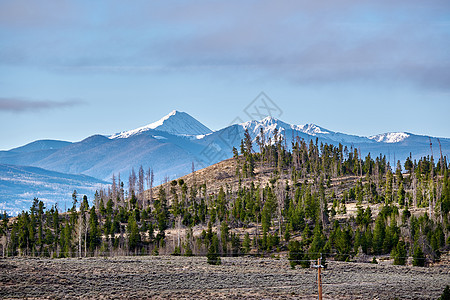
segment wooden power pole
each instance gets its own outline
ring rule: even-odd
[[[313,267],[318,269],[318,275],[317,279],[318,285],[318,299],[321,300],[322,300],[322,288],[321,273],[321,269],[325,267],[322,264],[321,266],[321,262],[322,254],[321,256],[317,261],[317,265],[313,265]]]

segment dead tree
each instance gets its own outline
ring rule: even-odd
[[[137,178],[133,167],[129,176],[129,192],[128,196],[131,197],[132,193],[136,191],[136,182]]]
[[[147,175],[147,188],[149,189],[149,193],[148,202],[151,202],[153,198],[153,194],[152,189],[153,188],[154,176],[153,169],[151,168],[149,168],[146,175]]]
[[[437,139],[439,144],[440,156],[440,165],[441,173],[440,171],[441,175],[442,175],[444,171],[444,162],[442,153],[441,144],[439,139]]]
[[[360,172],[360,176],[362,179],[362,163],[361,150],[362,149],[358,148],[359,154],[359,158]]]
[[[282,211],[284,207],[285,191],[285,189],[282,182],[278,184],[277,185],[276,191],[277,205],[278,219],[279,235],[281,238],[282,234],[282,221],[283,223]]]
[[[125,206],[124,201],[124,194],[123,185],[121,181],[120,175],[120,171],[118,174],[118,188],[119,188],[117,197],[118,203],[119,204],[123,206]],[[113,200],[116,201],[116,200],[117,199]]]
[[[115,206],[117,206],[116,199],[117,201],[117,187],[115,174],[113,172],[112,178],[112,182],[111,189],[112,197],[114,205]],[[118,180],[120,181],[120,179]],[[119,183],[120,186],[120,182]],[[120,175],[119,176],[120,178]]]
[[[413,163],[412,175],[413,193],[413,207],[416,208],[417,208],[417,180],[415,172],[415,166]]]
[[[139,200],[141,201],[143,200],[144,184],[144,171],[142,166],[141,164],[138,173],[138,190]]]
[[[430,148],[431,156],[430,160],[431,168],[431,183],[429,197],[430,195],[429,208],[429,212],[430,218],[434,219],[433,218],[434,214],[435,198],[432,191],[433,190],[432,187],[434,184],[434,163],[432,146],[432,142],[430,137],[429,136]]]
[[[78,248],[79,256],[81,259],[82,255],[82,240],[84,231],[84,227],[83,214],[80,208],[80,213],[78,219],[77,229],[78,239]]]

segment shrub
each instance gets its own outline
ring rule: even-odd
[[[442,294],[438,299],[439,300],[450,300],[450,289],[449,285],[447,285]]]

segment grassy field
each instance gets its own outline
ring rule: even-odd
[[[251,258],[253,257],[222,258],[222,266],[209,266],[204,257],[146,256],[138,257],[49,259],[29,258],[0,259],[0,299],[19,298],[39,299],[46,298],[99,298],[110,299],[114,298],[191,299],[317,299],[316,269],[290,269],[287,259]],[[327,269],[323,271],[323,283],[324,299],[436,299],[442,292],[446,284],[450,284],[450,266],[445,264],[424,268],[405,266],[394,266],[389,262],[379,264],[335,262],[329,260]]]

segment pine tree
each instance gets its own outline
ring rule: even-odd
[[[101,243],[101,235],[100,235],[98,219],[95,209],[94,205],[90,210],[89,223],[89,249],[92,254]]]
[[[310,261],[307,254],[305,253],[304,252],[302,243],[298,241],[291,241],[288,246],[289,251],[288,258],[291,268],[294,269],[296,265],[300,265],[302,268],[306,268],[310,267]]]
[[[303,258],[302,252],[303,250],[299,241],[291,241],[289,244],[288,248],[289,250],[288,258],[290,265],[292,269],[295,269],[295,266],[300,264],[300,263]]]
[[[323,249],[326,243],[326,238],[323,233],[322,231],[322,227],[320,223],[316,223],[315,225],[313,238],[309,251],[310,255],[309,255],[311,259],[317,259],[320,257],[320,253],[323,252]]]
[[[416,245],[414,249],[413,258],[413,263],[412,261],[413,266],[417,266],[424,267],[425,265],[425,258],[424,254],[420,245]]]
[[[220,230],[221,236],[222,250],[225,255],[227,252],[227,246],[229,238],[229,229],[228,225],[226,221],[223,221],[221,224]]]
[[[243,249],[244,253],[249,253],[250,249],[251,243],[250,237],[248,232],[246,232],[243,242]]]
[[[72,194],[72,199],[73,203],[72,210],[75,210],[77,205],[77,195],[78,195],[76,190],[74,190]]]
[[[396,244],[398,245],[394,248],[393,249],[391,255],[394,259],[394,265],[405,265],[406,263],[407,257],[407,253],[405,245],[406,244],[402,241],[400,241]]]
[[[217,234],[213,234],[211,243],[208,249],[207,256],[207,263],[213,265],[220,265],[221,263],[221,259],[219,253],[219,244]]]
[[[383,244],[384,242],[386,229],[385,228],[385,223],[382,217],[383,216],[378,216],[376,220],[375,227],[373,233],[373,249],[375,254],[381,254],[383,249]]]
[[[405,197],[406,193],[403,186],[403,182],[402,184],[401,182],[397,193],[397,200],[399,205],[401,206],[405,205]]]
[[[140,241],[140,236],[137,223],[136,222],[134,214],[131,214],[129,218],[128,219],[127,231],[128,235],[128,246],[130,251],[136,251],[138,245]]]

